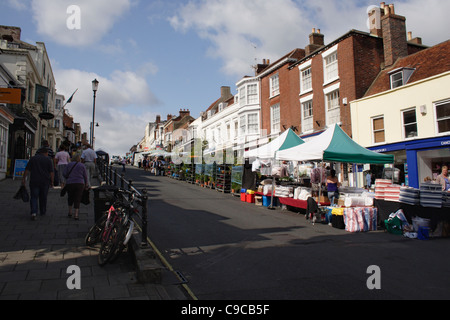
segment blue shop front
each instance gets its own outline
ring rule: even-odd
[[[376,152],[395,155],[396,162],[394,166],[397,173],[394,182],[417,188],[421,185],[419,184],[427,180],[435,180],[441,172],[441,168],[445,165],[450,166],[450,135],[426,139],[407,140],[399,143],[373,147],[368,149]],[[378,170],[371,167],[371,170]]]

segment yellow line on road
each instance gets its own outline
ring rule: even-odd
[[[170,271],[175,274],[175,275],[180,281],[184,281],[175,271],[168,261],[165,258],[153,242],[147,237],[147,239],[146,239],[148,243],[152,248],[158,256],[159,258],[162,262],[169,270]],[[183,283],[182,285],[183,287],[193,300],[198,300],[198,299],[188,286],[187,284]],[[135,223],[135,224],[142,234],[142,230],[138,223]]]

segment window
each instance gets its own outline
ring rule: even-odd
[[[437,126],[438,133],[442,133],[449,132],[450,130],[450,100],[447,100],[442,102],[436,103],[435,108],[436,108]]]
[[[374,118],[373,121],[372,125],[373,127],[373,137],[374,143],[380,143],[385,142],[385,138],[384,121],[384,117],[377,117],[379,118]]]
[[[391,89],[393,89],[399,87],[403,85],[403,72],[402,71],[395,73],[390,76],[391,80]]]
[[[248,133],[250,134],[254,134],[258,133],[259,126],[258,125],[258,114],[254,113],[256,114],[249,114],[248,117]]]
[[[312,79],[311,68],[308,68],[301,71],[301,92],[304,92],[312,89]]]
[[[337,52],[335,52],[331,54],[324,58],[325,62],[325,82],[338,78],[338,67]]]
[[[313,116],[313,107],[312,100],[311,100],[302,104],[303,115],[303,119],[305,119],[309,118]]]
[[[280,104],[277,104],[271,107],[271,134],[280,132]]]
[[[391,89],[396,89],[394,88],[400,87],[407,84],[413,73],[414,73],[415,69],[411,68],[402,68],[399,72],[398,69],[395,70],[390,73],[390,79]]]
[[[410,138],[417,137],[418,134],[417,129],[417,125],[416,110],[414,109],[412,110],[408,110],[403,112],[403,116],[404,136],[406,138]]]
[[[302,108],[302,132],[306,132],[314,130],[313,129],[313,100],[308,101],[301,102]]]
[[[240,133],[241,135],[245,135],[246,133],[246,117],[245,115],[240,117]]]
[[[339,90],[336,90],[326,95],[327,110],[332,110],[340,107],[340,97]]]
[[[241,106],[245,104],[246,102],[246,88],[244,87],[239,90],[240,94],[239,95],[240,104]]]
[[[270,79],[270,96],[272,97],[280,94],[279,81],[279,76],[278,74],[273,76]]]
[[[247,86],[247,90],[248,104],[255,104],[259,102],[258,96],[257,85],[255,84],[253,85],[249,85]]]

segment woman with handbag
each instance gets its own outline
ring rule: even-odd
[[[79,209],[84,190],[89,188],[89,185],[87,173],[85,166],[80,162],[81,158],[79,154],[75,154],[70,163],[68,164],[64,173],[64,177],[66,178],[66,188],[68,195],[68,203],[69,209],[68,216],[72,218],[72,206],[74,209],[74,219],[77,220],[79,219]]]

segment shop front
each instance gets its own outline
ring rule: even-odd
[[[6,176],[8,164],[8,155],[7,155],[9,139],[9,125],[14,122],[14,117],[8,109],[6,105],[0,104],[0,180],[3,180]]]
[[[380,153],[396,155],[396,160],[394,172],[398,178],[397,184],[403,183],[407,186],[419,188],[421,183],[435,180],[440,173],[443,165],[450,166],[450,135],[426,139],[422,139],[406,141],[399,143],[369,148],[367,149]],[[376,170],[378,175],[380,168],[370,168]]]

